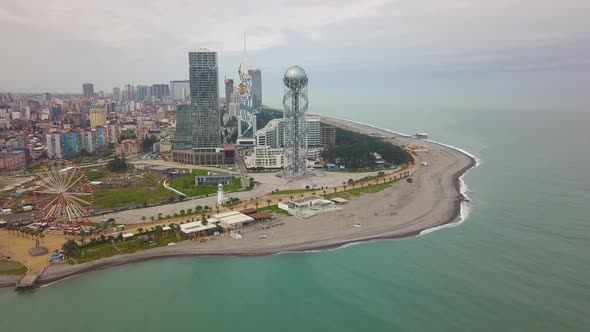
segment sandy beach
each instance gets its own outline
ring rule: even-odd
[[[420,167],[413,176],[414,182],[401,181],[378,193],[367,194],[344,205],[342,210],[304,219],[286,216],[278,216],[277,220],[261,225],[247,227],[242,230],[242,239],[237,240],[227,236],[212,237],[210,241],[204,243],[189,241],[184,241],[173,246],[152,249],[125,255],[119,255],[79,265],[59,264],[50,265],[39,280],[39,284],[47,284],[74,275],[130,263],[167,257],[228,255],[239,256],[266,255],[282,252],[334,248],[353,242],[414,236],[427,229],[452,222],[458,218],[464,197],[460,192],[460,176],[475,165],[475,160],[466,154],[446,146],[402,136],[368,126],[338,119],[322,117],[322,121],[331,125],[368,134],[377,134],[382,135],[395,144],[408,146],[413,145],[427,146],[430,151],[417,153],[420,159],[429,165]],[[138,214],[142,214],[141,210],[133,211]]]

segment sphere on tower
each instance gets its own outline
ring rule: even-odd
[[[218,186],[218,191],[223,191],[223,187],[224,188],[222,183],[219,183]]]
[[[306,86],[308,82],[307,74],[304,69],[296,65],[287,69],[284,75],[283,82],[285,86],[293,90],[299,89]]]

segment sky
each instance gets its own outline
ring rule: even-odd
[[[46,92],[81,93],[83,82],[93,82],[97,91],[111,92],[114,86],[162,83],[188,78],[188,53],[205,47],[219,52],[220,77],[236,78],[238,65],[243,56],[243,37],[246,33],[248,64],[263,71],[263,103],[280,107],[282,90],[281,77],[289,66],[298,64],[307,70],[309,78],[310,109],[348,107],[439,108],[555,108],[587,110],[590,106],[590,0],[420,0],[406,1],[384,0],[254,0],[250,1],[150,0],[1,0],[0,5],[0,92]]]

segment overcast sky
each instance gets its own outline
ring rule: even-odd
[[[310,76],[310,105],[362,105],[369,101],[384,105],[416,107],[547,107],[582,108],[590,104],[590,0],[428,0],[398,1],[376,0],[260,0],[245,1],[223,0],[116,0],[87,1],[81,0],[0,0],[0,91],[25,92],[82,92],[82,82],[93,82],[96,90],[112,91],[113,86],[161,83],[188,77],[188,51],[209,48],[219,52],[220,75],[235,78],[243,47],[243,32],[247,33],[248,63],[263,70],[264,103],[280,106],[281,75],[288,66],[297,64],[305,68]]]

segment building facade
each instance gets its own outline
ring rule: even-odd
[[[92,105],[89,111],[90,123],[90,127],[93,128],[98,126],[102,126],[106,124],[106,109],[104,105]]]
[[[95,96],[94,91],[94,87],[92,83],[84,83],[83,86],[83,93],[84,97],[88,99],[96,97]]]
[[[187,104],[185,105],[178,105],[176,111],[176,125],[174,137],[174,150],[190,150],[192,147],[192,140],[193,136],[192,131],[192,110],[191,105]]]
[[[26,159],[24,151],[14,151],[6,153],[0,153],[0,172],[10,172],[22,170],[26,165]]]
[[[190,81],[188,80],[177,80],[175,81],[170,81],[170,94],[173,100],[176,101],[187,101],[190,96]]]
[[[140,101],[148,101],[153,93],[151,93],[152,87],[145,85],[138,85],[137,88],[137,99]]]
[[[257,131],[256,136],[257,146],[267,146],[273,148],[280,148],[284,147],[285,127],[285,120],[281,118],[270,120],[268,124],[263,128]],[[307,118],[307,148],[316,148],[321,146],[320,137],[320,118],[311,118]]]
[[[206,50],[202,50],[189,53],[189,71],[193,129],[192,130],[193,140],[192,138],[193,149],[207,151],[221,147],[220,122],[218,100],[218,77],[217,52]]]
[[[260,69],[250,69],[248,72],[251,78],[251,91],[253,99],[253,109],[260,110],[262,103],[262,75]]]
[[[152,87],[152,95],[158,100],[164,101],[167,97],[170,97],[170,89],[168,84],[153,84]]]
[[[336,145],[336,129],[335,127],[327,126],[321,126],[320,129],[320,145],[323,147],[332,147]]]

